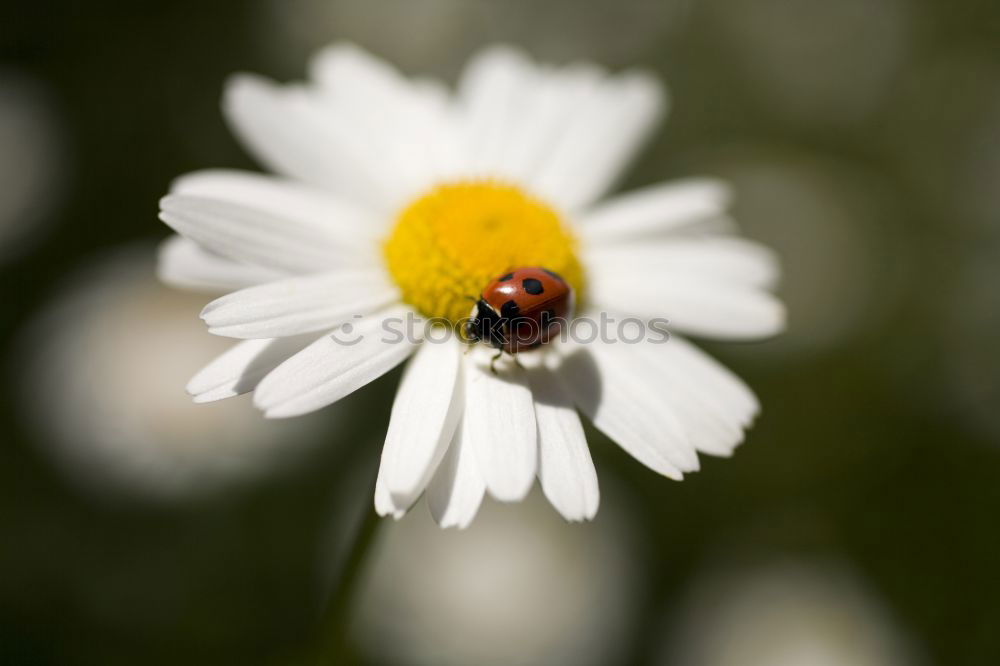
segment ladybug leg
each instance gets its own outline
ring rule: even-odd
[[[493,374],[498,375],[495,365],[497,361],[501,358],[504,352],[500,350],[491,358],[490,365],[490,369]]]

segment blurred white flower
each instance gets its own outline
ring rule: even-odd
[[[24,73],[9,68],[0,68],[0,260],[5,260],[21,251],[52,223],[51,213],[61,199],[65,189],[67,150],[66,140],[61,121],[44,84]]]
[[[878,598],[845,567],[781,560],[759,569],[714,572],[697,581],[691,597],[680,610],[669,636],[671,641],[659,663],[682,666],[904,666],[918,663],[916,650],[903,635]]]
[[[283,178],[233,171],[206,171],[182,176],[161,203],[161,219],[180,233],[163,246],[160,275],[172,284],[209,290],[238,290],[208,304],[201,314],[212,333],[242,340],[187,384],[196,401],[213,401],[254,390],[254,403],[269,417],[293,417],[322,408],[367,384],[412,356],[394,402],[374,499],[379,514],[401,516],[427,489],[430,509],[442,526],[468,526],[486,492],[504,502],[524,499],[538,476],[544,493],[566,520],[589,520],[598,510],[597,478],[575,406],[635,458],[653,470],[676,480],[699,467],[697,452],[729,456],[758,411],[757,399],[739,379],[680,337],[641,336],[630,344],[600,336],[590,344],[553,344],[517,355],[525,364],[507,363],[491,373],[480,353],[464,354],[454,335],[430,345],[430,331],[418,327],[397,339],[385,333],[410,317],[427,317],[457,325],[489,281],[515,268],[537,266],[561,274],[581,295],[590,322],[610,313],[641,323],[666,317],[675,331],[720,339],[760,339],[782,329],[784,309],[769,291],[778,277],[775,259],[766,248],[733,235],[725,184],[705,179],[654,185],[602,201],[662,113],[665,98],[657,80],[636,71],[612,75],[589,63],[558,67],[537,65],[513,47],[489,47],[471,60],[454,93],[433,79],[406,79],[386,64],[348,44],[324,49],[312,63],[310,84],[281,86],[252,75],[236,76],[227,87],[224,108],[236,132],[256,155]]]
[[[628,653],[631,626],[635,622],[646,562],[636,557],[637,534],[626,507],[609,501],[590,530],[574,529],[545,508],[544,498],[533,492],[522,504],[506,505],[486,502],[474,526],[463,532],[440,532],[422,511],[384,528],[359,595],[354,632],[363,651],[377,662],[404,665],[574,664],[579,665],[621,663]]]
[[[262,423],[248,401],[235,401],[215,409],[193,404],[179,387],[201,360],[218,353],[224,343],[204,334],[197,317],[199,298],[165,288],[156,281],[150,247],[143,245],[118,252],[77,273],[68,287],[28,325],[21,336],[23,387],[21,400],[27,421],[48,451],[69,477],[90,490],[111,496],[123,492],[158,499],[178,499],[249,477],[281,461],[291,462],[316,432],[317,419]]]

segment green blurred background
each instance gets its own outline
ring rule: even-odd
[[[1000,352],[1000,5],[989,0],[556,0],[288,0],[147,2],[6,0],[0,10],[0,324],[3,380],[0,391],[0,664],[281,664],[300,660],[357,519],[370,505],[370,489],[397,372],[300,424],[263,424],[246,404],[189,406],[182,390],[184,380],[221,348],[196,321],[203,298],[161,289],[152,277],[155,242],[167,233],[156,217],[158,199],[176,174],[205,167],[256,168],[227,131],[217,107],[223,80],[235,70],[255,71],[282,80],[302,78],[309,52],[335,39],[349,39],[412,72],[454,78],[466,56],[484,43],[509,40],[541,60],[648,67],[671,87],[671,115],[623,185],[701,174],[728,177],[738,192],[735,214],[748,235],[778,248],[787,270],[780,292],[790,308],[789,334],[764,344],[708,346],[756,389],[765,407],[762,418],[732,460],[705,460],[701,472],[678,484],[647,471],[595,432],[589,433],[602,487],[602,510],[593,526],[568,526],[537,498],[520,507],[489,505],[468,533],[439,533],[419,505],[403,523],[382,525],[350,614],[348,660],[366,663],[1000,664]]]

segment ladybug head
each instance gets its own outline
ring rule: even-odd
[[[481,338],[479,330],[479,325],[475,317],[473,317],[466,321],[463,327],[463,336],[466,342],[473,344],[479,342]]]
[[[485,342],[496,348],[502,348],[503,343],[502,328],[502,316],[483,299],[478,299],[463,327],[463,333],[466,341],[470,343]]]

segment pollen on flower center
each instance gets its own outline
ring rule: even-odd
[[[384,254],[389,271],[402,292],[403,299],[428,317],[444,317],[455,323],[468,315],[475,299],[490,280],[514,268],[529,266],[543,267],[561,275],[578,293],[583,285],[583,272],[575,253],[576,243],[555,211],[515,186],[492,181],[471,181],[439,185],[411,203],[399,214],[392,232],[384,245]]]

